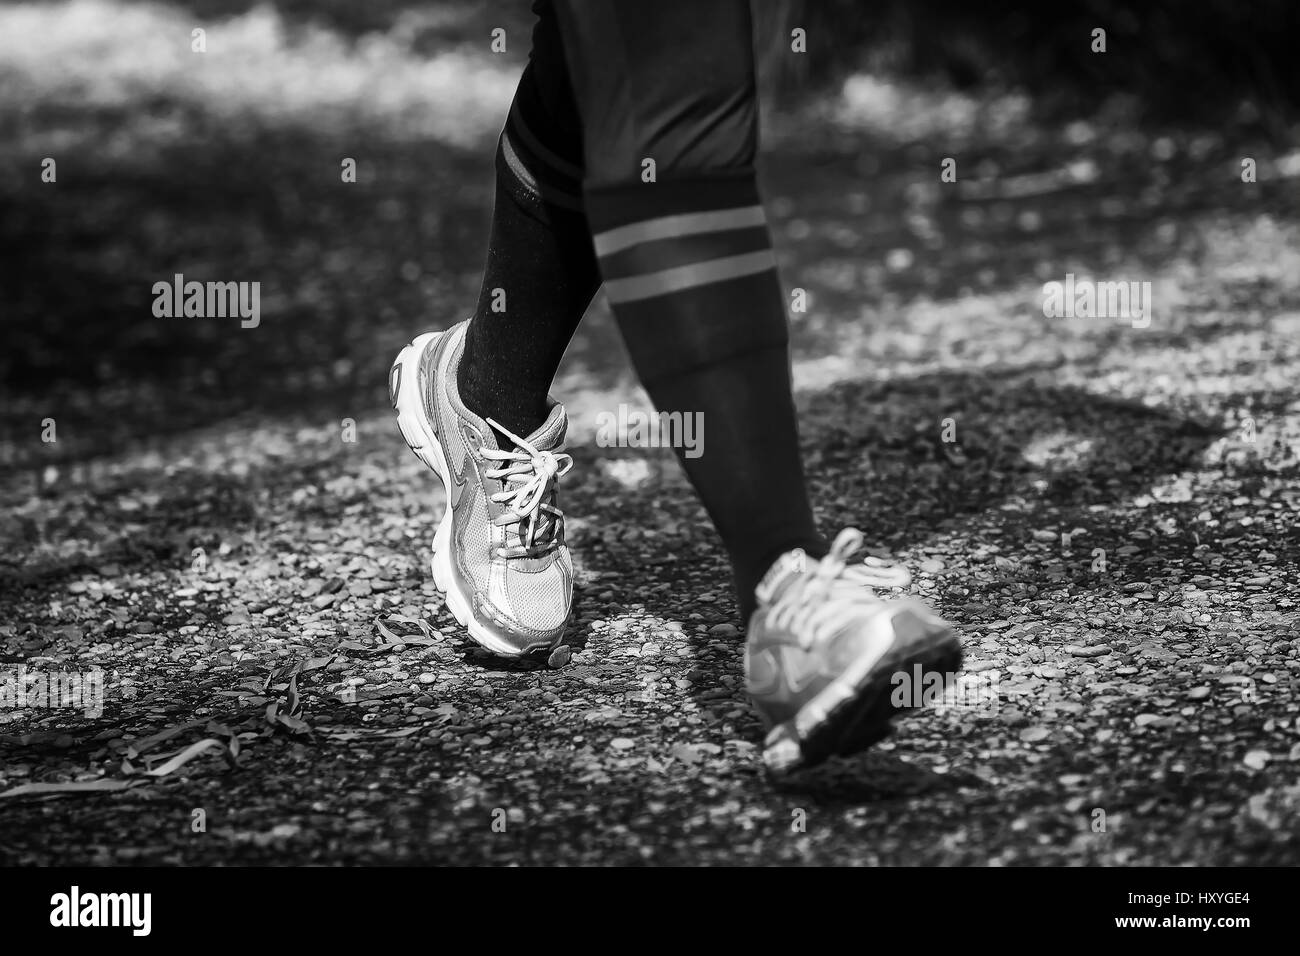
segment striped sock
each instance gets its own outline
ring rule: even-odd
[[[799,546],[816,558],[827,552],[812,516],[801,463],[790,377],[788,331],[770,237],[754,177],[749,174],[726,178],[587,191],[587,210],[605,286],[630,355],[644,386],[660,412],[702,413],[703,439],[699,457],[677,454],[729,552],[742,615],[746,622],[755,607],[754,588],[773,561],[783,552]]]
[[[518,435],[527,436],[547,418],[547,395],[564,352],[600,282],[582,202],[578,168],[542,145],[529,131],[516,100],[500,138],[496,158],[496,193],[491,231],[478,305],[468,327],[457,383],[464,403],[482,417],[491,417]]]

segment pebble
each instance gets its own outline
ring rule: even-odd
[[[1249,768],[1255,770],[1263,770],[1267,765],[1271,758],[1270,754],[1266,751],[1260,750],[1252,750],[1247,753],[1243,759],[1243,763]]]
[[[735,636],[739,634],[739,630],[735,625],[728,623],[722,623],[714,625],[708,629],[708,633],[715,636]]]
[[[631,749],[635,746],[635,741],[629,738],[621,737],[610,740],[610,747],[613,749],[623,751]]]
[[[1190,690],[1187,694],[1188,699],[1195,700],[1200,700],[1209,696],[1211,692],[1211,688],[1203,685]]]
[[[553,668],[559,668],[564,666],[571,660],[572,654],[572,649],[567,645],[558,645],[550,654],[548,658],[548,665]]]
[[[1065,651],[1073,656],[1084,658],[1094,658],[1103,656],[1112,653],[1112,648],[1108,645],[1103,644],[1099,645],[1086,646],[1074,645],[1066,645]]]
[[[679,744],[672,748],[670,755],[679,761],[688,765],[696,763],[701,759],[697,751],[689,745]]]

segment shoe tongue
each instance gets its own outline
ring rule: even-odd
[[[557,403],[551,406],[550,412],[544,423],[528,436],[524,436],[527,441],[539,450],[556,451],[562,448],[567,432],[567,416],[563,406]]]
[[[521,436],[538,451],[556,452],[562,449],[567,430],[567,415],[562,405],[555,403],[551,405],[549,414],[543,424],[527,436]],[[513,526],[507,533],[507,537],[515,539],[510,544],[523,544],[523,523]],[[553,486],[547,500],[554,505],[554,491]],[[521,563],[522,568],[531,567]],[[519,452],[523,449],[516,447]]]

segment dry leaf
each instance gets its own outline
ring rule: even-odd
[[[170,739],[186,731],[204,725],[205,720],[193,720],[164,730],[142,739],[132,741],[125,752],[126,757],[133,758],[141,755],[158,744]]]
[[[145,771],[145,776],[162,777],[171,773],[214,746],[224,750],[225,745],[215,738],[205,738],[182,751],[160,767]]]
[[[0,735],[0,742],[8,745],[23,746],[51,742],[66,734],[66,731],[57,730],[53,731],[37,732],[19,735]]]
[[[286,714],[279,714],[277,718],[278,722],[287,727],[292,731],[296,733],[304,733],[311,735],[312,731],[309,725],[304,721],[296,717]]]
[[[119,791],[135,785],[135,781],[102,778],[97,780],[66,783],[34,783],[24,784],[0,793],[0,798],[28,795],[73,793],[77,792],[110,791]]]
[[[375,647],[370,647],[362,644],[356,641],[346,640],[339,643],[336,649],[341,650],[346,650],[357,651],[365,653],[373,653],[387,650],[388,648],[383,645]]]

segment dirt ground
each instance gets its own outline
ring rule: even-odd
[[[401,442],[385,397],[387,363],[415,333],[462,319],[474,296],[491,199],[491,143],[518,66],[460,49],[423,59],[417,29],[377,34],[384,71],[344,33],[291,31],[263,8],[225,23],[243,66],[196,70],[128,43],[80,87],[75,59],[98,41],[63,37],[63,70],[21,56],[18,12],[0,13],[1,59],[0,135],[0,249],[6,262],[0,492],[0,674],[101,673],[101,709],[0,706],[0,863],[471,863],[1292,864],[1300,862],[1300,635],[1296,586],[1300,546],[1300,158],[1230,132],[1147,128],[1131,110],[1055,120],[1035,116],[1013,97],[986,102],[859,79],[818,110],[773,119],[763,173],[785,287],[807,291],[806,310],[790,313],[806,459],[822,528],[859,527],[961,631],[977,703],[961,700],[906,720],[874,751],[777,783],[763,774],[740,668],[742,638],[723,553],[668,449],[599,446],[598,415],[645,404],[603,303],[589,314],[554,389],[570,409],[574,467],[560,488],[578,574],[577,619],[568,663],[502,663],[469,646],[432,586],[427,558],[443,492]],[[153,318],[151,285],[174,275],[261,282],[263,320]],[[1045,317],[1042,284],[1071,275],[1152,283],[1151,322]],[[114,21],[153,43],[160,23],[190,30],[184,17],[142,6]],[[58,183],[39,182],[41,158],[58,157]],[[1241,157],[1257,158],[1258,182],[1241,182]],[[339,181],[343,158],[358,159],[358,183]],[[957,158],[957,182],[940,181],[943,158]],[[469,102],[484,118],[452,125]]]

